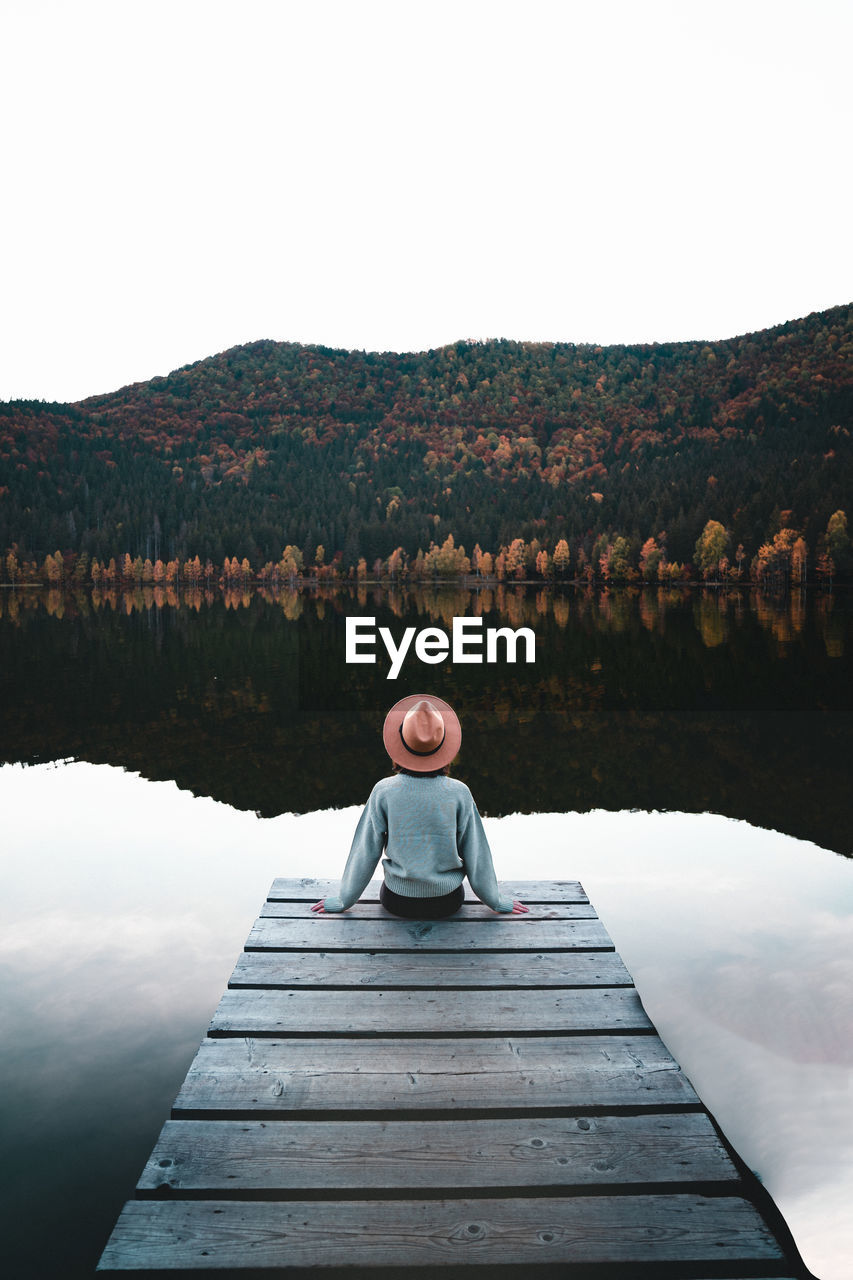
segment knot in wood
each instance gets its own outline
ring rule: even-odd
[[[451,1234],[450,1239],[456,1242],[465,1244],[477,1242],[484,1240],[487,1233],[485,1225],[481,1223],[468,1223],[466,1224],[460,1224]]]

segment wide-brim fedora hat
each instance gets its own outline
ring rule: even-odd
[[[412,694],[398,701],[387,714],[383,728],[383,740],[386,751],[395,764],[416,772],[430,772],[442,769],[454,759],[460,749],[462,733],[459,719],[449,704],[434,695]]]

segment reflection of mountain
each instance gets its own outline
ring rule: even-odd
[[[347,352],[266,341],[238,347],[169,374],[70,406],[27,403],[0,404],[0,553],[17,543],[19,556],[42,559],[58,550],[98,556],[202,557],[221,567],[224,556],[246,557],[257,570],[292,544],[311,556],[322,543],[327,565],[339,551],[348,566],[364,555],[369,565],[400,547],[411,556],[450,533],[471,552],[476,542],[493,553],[517,536],[552,548],[560,537],[589,556],[597,535],[621,533],[634,544],[634,560],[643,540],[666,530],[669,560],[692,561],[696,539],[710,517],[732,530],[732,555],[742,542],[748,562],[788,512],[790,526],[804,531],[811,555],[833,511],[848,508],[853,461],[853,306],[842,306],[764,331],[719,342],[597,347],[561,343],[463,342],[420,354]]]
[[[405,597],[378,592],[276,600],[247,596],[240,608],[227,608],[219,598],[199,608],[93,608],[89,596],[65,598],[62,619],[47,613],[45,595],[5,596],[0,628],[0,695],[3,707],[3,760],[32,762],[68,757],[118,765],[266,815],[359,803],[388,767],[378,732],[386,709],[399,696],[425,688],[449,699],[459,709],[465,735],[458,769],[486,813],[638,808],[721,812],[850,854],[847,785],[853,726],[844,650],[849,641],[849,616],[828,596],[807,607],[799,600],[778,605],[756,596],[654,591],[590,594],[422,592]],[[536,664],[425,667],[409,660],[396,683],[386,680],[387,665],[344,665],[344,615],[371,615],[398,635],[404,626],[449,625],[453,616],[482,611],[490,625],[532,626],[538,635]]]

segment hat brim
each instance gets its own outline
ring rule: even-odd
[[[414,694],[403,698],[393,706],[386,716],[383,728],[383,743],[388,754],[394,763],[415,772],[432,772],[443,768],[452,761],[459,752],[462,734],[459,719],[449,704],[434,695]],[[406,747],[400,732],[403,720],[408,711],[423,700],[429,701],[439,712],[443,720],[445,732],[444,740],[438,749],[426,756],[412,752]]]

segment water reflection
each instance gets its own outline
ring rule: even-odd
[[[4,1133],[4,1259],[14,1275],[63,1279],[90,1274],[124,1199],[129,1197],[274,875],[339,875],[359,807],[260,821],[250,814],[109,768],[75,765],[0,768],[0,812],[4,814],[0,946],[0,1086]],[[853,1191],[853,1117],[849,1104],[853,1073],[853,995],[849,982],[853,952],[853,864],[813,845],[710,815],[597,813],[507,816],[485,820],[499,875],[509,878],[580,877],[605,921],[661,1034],[744,1159],[759,1173],[785,1215],[809,1266],[824,1280],[847,1280],[853,1261],[853,1230],[847,1210]],[[49,1203],[57,1254],[34,1266],[31,1242],[42,1235],[44,1203]]]
[[[214,589],[141,586],[133,590],[79,589],[75,591],[29,588],[0,592],[0,617],[20,626],[29,615],[42,612],[55,619],[85,617],[105,611],[130,615],[178,608],[197,613],[221,607],[229,611],[249,610],[259,601],[275,607],[288,621],[296,621],[309,605],[322,621],[328,604],[355,612],[376,607],[402,620],[415,612],[450,627],[454,616],[499,613],[511,626],[534,626],[539,619],[552,615],[558,626],[565,629],[572,614],[579,619],[592,615],[609,630],[619,633],[629,628],[635,608],[646,630],[663,633],[668,612],[692,605],[695,624],[706,647],[713,648],[728,638],[730,621],[741,625],[750,614],[784,646],[802,635],[812,605],[828,656],[844,657],[850,608],[842,590],[808,596],[805,589],[777,597],[756,590],[682,586],[607,588],[536,588],[503,582],[475,587],[443,583],[404,585],[359,582],[353,587],[308,585],[301,589],[235,588]]]
[[[392,699],[427,686],[456,705],[465,725],[462,765],[483,809],[488,813],[637,808],[698,812],[711,809],[849,853],[848,762],[853,741],[849,598],[842,594],[772,599],[755,592],[671,588],[557,592],[502,586],[473,591],[425,586],[409,591],[360,584],[347,591],[184,593],[150,587],[129,593],[0,592],[0,697],[4,729],[0,758],[10,762],[73,758],[119,765],[266,816],[361,802],[385,764],[375,727]],[[368,615],[399,637],[403,627],[436,624],[449,631],[455,616],[482,616],[488,626],[530,626],[538,638],[536,664],[425,667],[408,658],[397,681],[390,681],[383,647],[376,666],[345,665],[345,616]]]
[[[664,1038],[747,1163],[758,1172],[786,1216],[807,1264],[823,1280],[850,1275],[853,1259],[853,1226],[847,1209],[853,1189],[853,993],[849,980],[853,958],[853,868],[850,863],[812,845],[711,815],[599,814],[584,834],[582,821],[572,860],[636,980],[645,1005]],[[550,854],[554,866],[564,860],[549,818],[525,818],[525,836]],[[507,838],[511,840],[513,819],[507,819]]]

